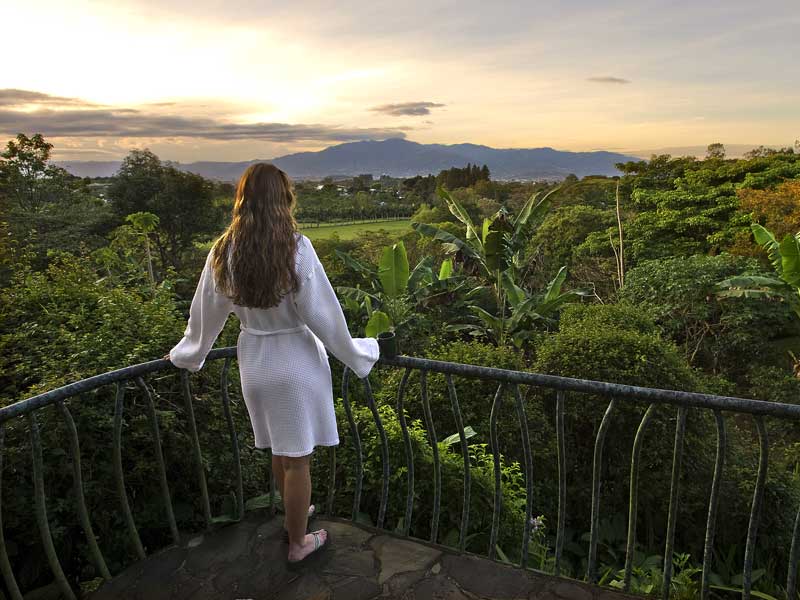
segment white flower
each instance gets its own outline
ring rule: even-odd
[[[545,525],[545,517],[542,515],[530,518],[530,523],[532,527],[532,532],[535,533],[539,531],[544,529]]]

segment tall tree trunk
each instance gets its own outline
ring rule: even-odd
[[[149,237],[147,233],[144,234],[145,244],[145,250],[147,263],[148,273],[151,285],[154,290],[155,288],[155,280],[154,276],[150,246]]]
[[[624,265],[623,227],[621,218],[620,203],[620,180],[617,180],[616,191],[616,213],[618,226],[619,236],[618,272],[620,288],[624,287],[625,266]]]

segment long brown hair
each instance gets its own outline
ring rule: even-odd
[[[248,167],[240,178],[236,190],[231,224],[214,245],[213,266],[217,289],[238,305],[254,308],[270,308],[278,305],[286,294],[297,290],[298,281],[295,269],[295,255],[297,244],[297,225],[293,215],[295,200],[291,182],[286,174],[272,164],[257,163]]]

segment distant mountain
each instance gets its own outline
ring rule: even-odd
[[[558,151],[548,147],[527,149],[499,149],[473,144],[422,144],[402,139],[389,139],[382,141],[364,141],[340,144],[315,152],[303,152],[279,157],[270,160],[295,179],[318,179],[327,176],[349,176],[367,173],[397,177],[431,174],[456,166],[461,167],[468,163],[487,164],[494,179],[560,179],[571,173],[581,177],[587,175],[612,175],[617,173],[615,163],[638,159],[631,156],[603,151],[587,152]],[[235,181],[252,161],[240,162],[203,162],[177,164],[181,169],[219,180]],[[111,175],[119,168],[119,162],[93,162],[69,161],[58,164],[76,175],[93,177]]]

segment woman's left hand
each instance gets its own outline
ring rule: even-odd
[[[165,355],[161,358],[164,360],[171,361],[169,352],[168,354]]]

